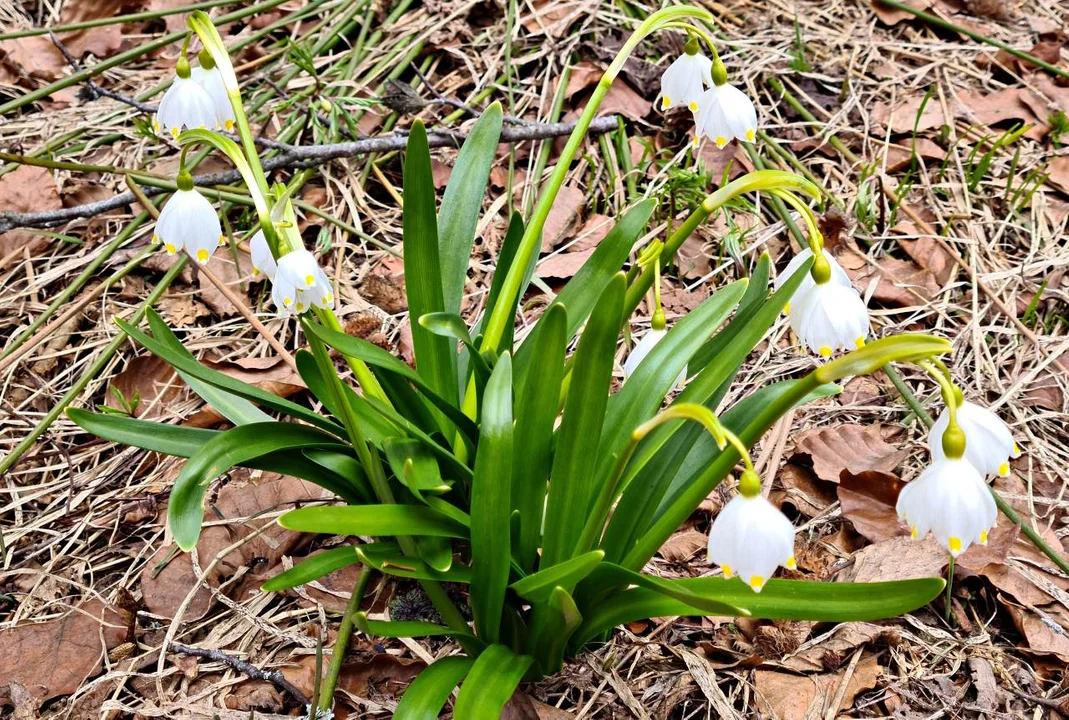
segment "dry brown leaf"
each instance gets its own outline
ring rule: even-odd
[[[402,658],[386,653],[376,653],[368,659],[348,659],[343,663],[337,686],[338,690],[359,698],[369,699],[369,692],[373,690],[376,696],[399,696],[417,674],[426,666],[423,661]],[[306,655],[298,663],[283,668],[282,673],[288,681],[311,697],[314,690],[316,657]],[[324,651],[324,668],[330,653]]]
[[[938,284],[942,286],[948,283],[957,265],[955,260],[945,246],[932,237],[923,235],[915,238],[899,238],[898,243],[919,267],[930,272]],[[891,232],[905,226],[902,222],[891,228]]]
[[[876,287],[871,297],[879,302],[906,307],[914,307],[923,303],[930,303],[939,292],[941,287],[931,271],[921,267],[912,262],[886,256],[872,263],[856,248],[849,246],[842,249],[837,255],[838,260],[853,282],[864,293],[870,283],[876,280]]]
[[[617,114],[634,121],[640,121],[653,109],[650,102],[624,82],[618,81],[611,86],[598,110],[599,117]]]
[[[193,325],[199,318],[210,316],[211,312],[204,304],[195,299],[191,293],[167,293],[157,304],[161,315],[172,328],[181,328]],[[158,256],[154,255],[149,257],[149,260]]]
[[[789,505],[807,517],[816,517],[826,510],[835,500],[835,486],[818,478],[811,468],[788,462],[779,471],[777,478],[780,489],[773,490],[770,494],[770,498],[776,506]]]
[[[1069,195],[1069,155],[1052,158],[1047,165],[1046,171],[1048,174],[1048,178],[1047,182],[1051,185]]]
[[[567,720],[574,718],[573,714],[541,702],[518,690],[517,690],[506,704],[500,716],[500,720]]]
[[[807,642],[799,649],[775,664],[797,672],[821,672],[830,667],[839,667],[857,647],[875,644],[894,646],[900,642],[900,635],[896,628],[864,622],[846,622],[838,625],[828,632]]]
[[[805,431],[797,440],[795,452],[810,455],[815,473],[823,480],[838,483],[844,471],[856,474],[871,470],[892,473],[908,456],[908,452],[886,442],[883,438],[883,427],[877,424],[871,425],[842,424]]]
[[[0,687],[16,682],[40,702],[59,695],[69,695],[82,686],[86,679],[101,670],[104,656],[108,650],[133,639],[134,615],[94,599],[85,602],[60,618],[40,623],[27,623],[0,630]]]
[[[1038,141],[1050,131],[1045,122],[1045,118],[1037,118],[1023,98],[1031,92],[1026,88],[1018,87],[1008,87],[990,94],[968,91],[959,91],[956,96],[955,115],[968,123],[990,127],[1002,123],[1024,123],[1031,126],[1024,136]]]
[[[678,271],[685,279],[693,281],[706,276],[712,269],[711,260],[705,249],[706,241],[700,234],[696,233],[689,236],[678,249],[675,260]]]
[[[885,390],[886,384],[882,372],[878,372],[873,375],[866,375],[855,377],[846,383],[838,397],[839,403],[845,407],[863,405],[871,405],[881,403],[886,394]]]
[[[814,717],[822,717],[828,707],[832,705],[844,681],[846,686],[838,707],[834,709],[837,713],[853,705],[854,699],[860,692],[876,687],[883,668],[878,664],[876,655],[861,659],[847,681],[844,668],[834,673],[800,676],[777,671],[757,670],[754,677],[755,689],[758,706],[778,720],[808,720]]]
[[[60,39],[69,52],[76,58],[80,58],[86,53],[90,53],[98,58],[103,58],[112,54],[121,47],[123,38],[122,30],[119,24],[110,24],[63,34]],[[126,0],[65,0],[59,23],[64,25],[113,17],[121,14],[132,4],[140,7],[141,3],[131,3]]]
[[[304,480],[265,472],[256,477],[247,469],[237,468],[230,472],[230,480],[213,498],[210,490],[207,503],[215,517],[233,520],[231,524],[204,527],[197,545],[200,566],[204,568],[223,550],[267,524],[271,527],[223,557],[205,580],[213,588],[239,572],[246,573],[239,582],[227,586],[227,595],[240,599],[246,592],[257,591],[263,581],[276,573],[282,556],[292,554],[306,536],[279,527],[267,512],[291,507],[296,503],[329,497],[329,493]],[[197,584],[197,575],[189,555],[181,552],[168,560],[174,549],[165,545],[150,560],[141,576],[143,602],[153,614],[171,618],[191,591],[194,596],[182,619],[187,622],[197,620],[207,613],[212,603],[212,594],[208,587]]]
[[[62,204],[57,185],[51,173],[47,169],[22,164],[12,172],[0,177],[0,207],[2,211],[25,212],[40,212],[60,209]],[[16,250],[25,250],[31,257],[37,255],[51,242],[47,237],[36,231],[27,229],[16,229],[0,235],[0,261]]]
[[[1056,38],[1045,38],[1036,43],[1027,53],[1051,65],[1058,65],[1060,61],[1062,42]],[[1016,75],[1022,75],[1038,68],[1034,63],[1011,54],[1001,48],[995,56],[994,61]]]
[[[574,230],[581,218],[586,201],[586,197],[582,190],[573,186],[568,185],[561,187],[555,199],[543,228],[542,243],[542,252],[549,252],[556,248],[572,235]]]
[[[906,11],[882,3],[877,0],[871,0],[871,6],[877,17],[883,23],[890,26],[895,25],[903,21],[915,18],[914,15]],[[936,0],[905,0],[905,4],[918,10],[927,11],[935,4]]]
[[[259,680],[246,680],[233,687],[225,696],[223,701],[226,707],[233,710],[273,713],[280,713],[284,706],[282,698],[279,692],[270,682]]]
[[[937,97],[929,97],[926,102],[924,91],[900,96],[894,104],[882,101],[875,103],[871,115],[872,120],[879,128],[881,133],[889,127],[893,134],[911,134],[915,131],[919,133],[950,124]]]
[[[545,35],[550,38],[561,38],[568,34],[570,25],[581,15],[587,12],[587,4],[578,0],[536,0],[533,5],[534,12],[524,12],[521,23],[526,30],[534,36]]]
[[[900,490],[906,484],[895,474],[877,471],[866,471],[856,474],[848,472],[842,473],[837,491],[843,516],[849,520],[859,534],[874,542],[908,534],[907,529],[899,522],[895,506]]]
[[[52,81],[62,76],[67,63],[62,54],[47,36],[37,36],[10,40],[0,41],[0,53],[3,57],[3,65],[7,66],[15,77],[23,76],[37,80]]]
[[[934,142],[925,138],[917,138],[903,140],[896,143],[888,144],[885,149],[885,171],[891,173],[896,172],[910,165],[913,159],[914,153],[919,159],[941,161],[945,158],[945,150]]]
[[[537,265],[535,272],[536,277],[547,279],[551,278],[564,280],[573,277],[586,262],[596,249],[592,248],[578,252],[561,252],[546,258]]]
[[[359,289],[362,296],[366,301],[380,308],[385,312],[392,315],[404,312],[407,308],[407,300],[405,292],[403,275],[371,273],[364,280]]]
[[[671,562],[685,562],[691,558],[700,550],[706,547],[708,536],[694,529],[687,529],[674,534],[663,544],[658,552],[665,559]]]
[[[930,535],[920,540],[912,540],[907,536],[894,537],[863,548],[854,555],[854,564],[838,576],[837,580],[849,582],[878,582],[925,577],[942,577],[949,557],[947,550]],[[956,566],[964,570],[976,573],[986,570],[989,565],[1000,563],[1004,561],[1017,536],[1017,529],[1004,523],[992,530],[989,544],[985,546],[974,545],[956,559]]]
[[[588,61],[582,61],[572,65],[565,92],[565,97],[572,98],[579,93],[599,82],[605,71],[605,66],[599,63]]]
[[[1008,601],[1000,595],[1000,600],[1011,616],[1018,629],[1025,638],[1032,653],[1041,654],[1055,654],[1064,662],[1069,663],[1069,612],[1060,604],[1052,604],[1041,607],[1025,608]]]
[[[569,252],[579,252],[596,248],[613,227],[615,223],[611,217],[599,214],[591,214],[586,220],[578,231],[574,240],[565,248]]]
[[[252,266],[250,254],[240,250],[232,251],[227,247],[216,251],[209,266],[210,272],[225,286],[240,298],[244,298],[247,294],[242,288],[242,282],[252,278]],[[202,271],[198,275],[199,299],[219,316],[226,317],[232,316],[240,312]],[[237,257],[237,265],[235,261],[235,253]]]
[[[155,355],[145,355],[130,359],[121,372],[109,381],[105,404],[110,407],[124,410],[120,397],[134,409],[133,416],[145,419],[153,419],[162,417],[167,414],[168,407],[185,393],[186,385],[177,375],[173,367]]]

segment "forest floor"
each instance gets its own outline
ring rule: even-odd
[[[244,250],[235,245],[204,270],[167,275],[173,261],[149,249],[154,208],[147,197],[41,229],[1,225],[16,213],[53,213],[148,188],[175,172],[178,149],[151,136],[145,114],[128,100],[153,104],[172,73],[181,41],[154,42],[184,27],[184,14],[170,14],[56,34],[70,58],[46,35],[0,40],[0,187],[0,301],[0,714],[15,717],[284,717],[297,713],[295,694],[271,679],[254,679],[233,661],[281,674],[301,694],[312,695],[317,636],[329,646],[354,580],[347,570],[285,594],[262,593],[259,584],[331,540],[282,530],[273,520],[314,491],[302,480],[247,471],[232,472],[209,490],[209,527],[194,555],[176,555],[165,530],[165,506],[180,461],[98,440],[67,420],[62,409],[107,407],[143,418],[209,428],[221,422],[163,363],[124,338],[112,318],[131,318],[154,291],[156,308],[197,356],[225,373],[305,403],[304,385],[285,358],[243,316],[251,310],[290,353],[303,343],[292,320],[275,318]],[[763,131],[755,145],[688,151],[689,117],[653,111],[661,71],[682,48],[682,35],[670,31],[645,42],[609,92],[601,114],[620,119],[609,132],[591,137],[550,216],[534,287],[522,307],[531,318],[579,267],[617,216],[643,195],[663,199],[646,239],[658,237],[712,188],[757,166],[803,170],[829,191],[822,219],[830,246],[870,305],[876,336],[924,330],[953,340],[951,368],[966,397],[989,405],[1009,423],[1024,453],[995,487],[1055,549],[1069,553],[1068,433],[1069,385],[1069,5],[1058,0],[909,0],[974,35],[863,0],[728,0],[710,3],[729,75],[757,102]],[[950,623],[942,601],[886,622],[831,624],[667,617],[630,624],[544,682],[526,686],[509,707],[511,718],[1069,717],[1069,580],[1003,516],[989,546],[968,551],[957,563]],[[479,108],[499,99],[508,114],[529,122],[574,119],[616,50],[648,8],[635,2],[436,0],[267,0],[268,7],[224,25],[255,130],[304,145],[391,133],[422,117],[429,128],[464,131]],[[946,574],[946,556],[931,540],[912,545],[894,514],[894,497],[927,463],[925,426],[882,373],[848,381],[842,393],[793,410],[759,443],[754,456],[775,500],[798,526],[798,578],[871,581]],[[303,188],[301,231],[320,250],[340,290],[340,315],[349,330],[411,359],[400,259],[400,154],[396,149],[332,160]],[[797,242],[772,203],[757,201],[709,222],[684,246],[663,291],[670,322],[749,268],[764,250],[782,271]],[[344,670],[339,717],[388,717],[404,687],[425,663],[456,648],[434,640],[374,642],[358,635]],[[473,257],[467,312],[476,315],[512,208],[530,207],[541,170],[564,140],[502,144]],[[0,0],[2,32],[175,8],[179,0]],[[800,375],[815,361],[796,350],[784,317],[743,367],[725,405],[773,380]],[[668,577],[706,575],[705,540],[718,491],[663,548],[647,570]],[[410,587],[391,582],[376,586],[373,613],[421,602]],[[921,374],[904,370],[906,383],[934,415],[940,410],[937,388]],[[444,188],[456,150],[435,149],[435,184]],[[1040,68],[976,38],[976,34],[1037,56],[1054,68]],[[241,197],[228,216],[235,230],[250,225]],[[218,2],[213,18],[253,5]],[[173,643],[211,650],[204,658],[175,651]],[[230,170],[210,156],[197,172]],[[83,68],[93,81],[69,82]]]

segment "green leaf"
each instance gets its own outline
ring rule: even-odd
[[[374,493],[357,458],[348,453],[341,453],[329,450],[307,449],[302,454],[311,462],[326,469],[334,475],[343,479],[357,491],[359,495],[357,501],[362,503],[371,502],[374,497]]]
[[[345,355],[395,374],[410,382],[422,391],[424,395],[466,435],[473,440],[477,435],[477,429],[471,419],[464,415],[458,407],[436,392],[422,375],[386,351],[364,340],[311,323],[307,330],[328,345]]]
[[[254,458],[261,457],[274,452],[308,448],[345,449],[335,438],[312,427],[291,423],[282,423],[273,421],[239,426],[219,434],[206,443],[184,464],[172,488],[168,505],[168,525],[178,546],[187,552],[193,549],[199,536],[204,512],[203,499],[209,483],[230,468]]]
[[[601,241],[590,257],[557,296],[554,302],[565,306],[568,310],[566,337],[570,339],[586,321],[595,305],[626,261],[635,243],[641,237],[656,204],[651,198],[638,203],[627,212]],[[515,374],[521,385],[524,381],[530,364],[533,360],[530,343],[526,342],[516,351],[515,364]]]
[[[410,684],[402,696],[393,715],[394,720],[436,720],[441,712],[457,684],[467,675],[475,661],[465,656],[449,656],[437,660],[420,673]]]
[[[87,431],[113,442],[184,458],[192,457],[208,442],[222,434],[220,431],[174,426],[115,415],[93,413],[71,407],[66,411],[69,418]],[[241,466],[287,474],[307,480],[333,492],[350,502],[362,500],[367,494],[356,475],[340,474],[330,467],[303,456],[287,452],[271,453],[239,462]],[[336,452],[322,451],[334,459],[342,457],[355,461],[350,456]]]
[[[269,421],[273,419],[246,399],[204,382],[182,371],[177,371],[178,376],[201,398],[234,424],[238,425]],[[145,315],[155,338],[165,343],[177,353],[184,355],[191,361],[196,362],[195,358],[182,344],[166,323],[151,307]]]
[[[361,536],[415,536],[426,535],[446,537],[467,538],[468,530],[455,521],[428,507],[412,505],[383,504],[359,506],[321,506],[300,508],[286,513],[279,518],[279,524],[288,529],[305,532]]]
[[[513,212],[510,218],[510,222],[496,260],[494,273],[483,314],[477,325],[477,330],[472,333],[478,336],[486,321],[492,314],[500,296],[501,290],[508,272],[514,261],[524,233],[524,225],[522,215],[518,212]],[[514,328],[512,324],[507,324],[502,341],[499,346],[503,351],[512,348]],[[515,317],[516,311],[520,298],[518,295],[512,305],[510,317]],[[514,357],[514,369],[516,361]]]
[[[453,564],[445,570],[439,570],[431,566],[421,559],[404,555],[397,546],[390,543],[375,543],[358,546],[355,553],[361,561],[385,574],[414,579],[444,581],[468,584],[471,580],[471,570],[467,565]],[[448,538],[434,538],[444,540],[448,543]]]
[[[471,542],[472,570],[471,603],[474,622],[479,636],[492,643],[499,639],[505,592],[511,566],[510,507],[510,492],[513,457],[513,426],[511,357],[507,352],[499,360],[484,391],[481,428],[471,490]]]
[[[404,206],[403,213],[404,272],[410,317],[418,318],[426,314],[446,311],[443,292],[442,263],[439,253],[439,240],[435,207],[436,202],[426,130],[421,120],[416,120],[410,129],[403,175]],[[420,374],[431,389],[454,405],[459,401],[455,345],[447,339],[432,333],[413,321],[411,329],[416,362]],[[459,312],[459,297],[455,308]],[[447,262],[455,263],[455,257]]]
[[[432,453],[421,443],[415,440],[394,438],[387,441],[384,446],[388,463],[396,478],[412,492],[418,500],[423,500],[423,493],[439,494],[450,491],[450,486],[442,480],[438,465]]]
[[[594,496],[595,471],[598,460],[598,448],[611,381],[616,343],[621,323],[626,282],[623,273],[618,273],[609,284],[591,315],[574,355],[568,394],[557,440],[550,481],[543,546],[540,567],[545,568],[569,558],[576,548]]]
[[[419,324],[431,332],[441,336],[460,341],[469,347],[474,344],[467,326],[463,319],[457,314],[449,312],[425,314],[419,318]]]
[[[749,614],[746,610],[717,596],[693,592],[682,586],[665,580],[629,570],[618,565],[610,563],[601,563],[591,572],[586,584],[601,591],[609,591],[616,592],[615,587],[624,590],[631,586],[641,587],[685,603],[702,611],[706,614],[722,616],[744,616]]]
[[[536,606],[534,610],[533,654],[542,671],[547,674],[554,674],[560,670],[569,641],[582,622],[583,617],[570,594],[563,587],[556,587],[551,592],[546,603]]]
[[[930,578],[878,583],[827,583],[793,580],[771,579],[760,593],[755,593],[739,579],[710,578],[661,581],[680,587],[688,592],[743,607],[755,618],[838,622],[857,621],[871,621],[897,616],[923,606],[939,595],[945,585],[942,579]],[[609,596],[587,611],[586,619],[573,641],[572,649],[577,650],[598,635],[626,622],[652,617],[704,615],[703,611],[679,600],[643,587],[635,587]]]
[[[594,550],[527,576],[513,583],[510,587],[516,594],[533,604],[547,602],[555,587],[571,588],[590,574],[603,560],[605,553],[600,550]]]
[[[514,454],[511,497],[513,509],[518,512],[519,531],[516,555],[521,566],[528,571],[535,567],[541,538],[541,527],[550,466],[554,425],[558,415],[559,401],[565,366],[567,313],[563,305],[553,304],[543,314],[534,331],[535,335],[529,341],[535,362],[518,392],[515,434],[524,441],[514,444]]]
[[[486,645],[473,636],[467,633],[431,623],[418,621],[381,621],[368,619],[366,612],[358,612],[353,615],[355,625],[366,634],[380,637],[395,638],[430,637],[441,636],[459,638],[472,641],[478,646]]]
[[[354,546],[343,546],[322,551],[315,554],[295,565],[291,568],[271,578],[262,585],[261,589],[267,592],[274,592],[299,586],[323,577],[339,569],[355,564],[359,561]]]
[[[486,108],[471,129],[457,156],[445,190],[438,216],[438,229],[444,309],[449,312],[459,313],[479,215],[486,194],[491,166],[495,158],[501,132],[503,115],[501,105],[495,102]]]
[[[115,319],[116,323],[127,335],[181,372],[238,396],[306,422],[341,438],[347,437],[344,428],[307,408],[203,366],[186,353],[178,353],[165,343],[158,341],[121,319]]]
[[[399,434],[399,429],[370,405],[364,397],[358,394],[347,385],[343,385],[346,399],[360,423],[360,429],[366,439],[376,447],[380,447],[385,439]],[[295,355],[298,372],[312,394],[335,417],[342,417],[342,409],[335,404],[334,394],[322,374],[313,354],[307,350],[301,348]]]
[[[461,687],[454,709],[454,717],[463,720],[499,720],[502,710],[515,691],[533,661],[530,656],[516,654],[506,646],[493,644],[480,654]]]

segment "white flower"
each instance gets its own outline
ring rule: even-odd
[[[169,134],[176,138],[183,129],[215,129],[219,126],[214,102],[206,90],[190,78],[176,77],[160,102],[154,121],[154,129],[157,134]]]
[[[222,75],[218,68],[206,69],[202,67],[193,67],[191,71],[191,79],[207,92],[213,103],[216,122],[216,126],[224,128],[228,131],[232,131],[235,123],[233,108],[225,88]]]
[[[710,137],[719,148],[723,148],[733,137],[742,141],[753,142],[756,136],[757,126],[757,114],[753,103],[741,90],[730,84],[715,85],[705,92],[698,102],[700,109],[695,119],[696,123],[695,144],[703,136]]]
[[[153,244],[162,243],[167,253],[172,255],[184,249],[200,264],[207,263],[214,249],[226,241],[222,234],[219,218],[213,205],[197,191],[178,189],[166,203],[160,213],[152,240]]]
[[[258,230],[253,236],[249,242],[251,260],[253,268],[253,275],[257,276],[262,273],[272,280],[273,280],[276,274],[277,266],[262,230]]]
[[[333,309],[334,305],[333,289],[330,281],[323,270],[319,267],[311,253],[303,249],[290,251],[279,260],[273,278],[272,299],[280,314],[285,315],[303,313],[313,306],[325,309]]]
[[[774,289],[778,290],[801,266],[813,256],[812,250],[806,247],[792,258],[782,273],[778,274],[774,282]],[[831,271],[830,281],[835,284],[847,287],[852,285],[849,277],[841,266],[829,252],[825,249],[822,254],[829,264]],[[815,284],[811,274],[807,272],[795,292],[795,297],[801,298],[810,292]]]
[[[280,278],[286,283],[300,290],[306,290],[315,285],[317,278],[316,272],[318,265],[312,253],[302,248],[288,253],[279,259],[275,280],[278,282]]]
[[[1008,426],[993,412],[982,406],[966,401],[957,408],[957,421],[966,439],[964,458],[983,475],[998,475],[1004,477],[1009,475],[1009,458],[1017,458],[1021,454]],[[945,408],[929,432],[928,440],[933,460],[942,460],[945,456],[941,439],[949,424],[949,411]]]
[[[710,530],[708,548],[710,562],[720,565],[725,577],[738,576],[755,591],[760,592],[769,578],[773,575],[778,565],[793,570],[796,566],[794,555],[794,528],[788,518],[759,493],[749,497],[739,493],[721,511]]]
[[[963,458],[952,459],[944,457],[934,461],[921,475],[903,488],[899,496],[896,507],[900,519],[910,527],[911,537],[922,540],[929,531],[955,558],[973,543],[987,544],[990,529],[996,524],[997,507],[983,478],[973,465]]]
[[[857,291],[849,285],[845,286],[829,281],[822,284],[814,283],[804,295],[797,291],[789,313],[790,326],[808,348],[824,357],[830,357],[835,350],[848,350],[862,347],[870,332],[868,312],[864,302]]]
[[[667,330],[663,328],[659,329],[651,328],[641,339],[632,350],[625,361],[623,366],[625,383],[627,381],[654,347],[666,336]],[[673,385],[673,390],[681,387],[687,376],[687,369],[683,368]]]
[[[712,82],[711,73],[712,61],[699,53],[685,53],[678,58],[661,74],[661,91],[656,101],[662,111],[677,107],[685,106],[695,113],[699,111],[699,103],[705,90]]]

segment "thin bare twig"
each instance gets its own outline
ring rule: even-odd
[[[404,150],[409,140],[406,135],[393,135],[339,143],[303,146],[278,145],[285,149],[280,155],[264,160],[263,165],[265,171],[314,167],[334,160],[367,154]],[[130,205],[137,199],[132,192],[125,192],[108,199],[52,211],[25,213],[8,211],[0,212],[0,233],[21,227],[49,227],[65,223],[75,219],[91,217]],[[554,138],[570,134],[575,126],[574,122],[545,123],[503,128],[500,142],[513,143]],[[241,175],[234,169],[230,171],[194,176],[194,183],[200,186],[228,185],[241,181]],[[462,133],[443,131],[428,132],[428,145],[433,148],[459,145],[466,136]],[[593,134],[609,132],[617,128],[616,115],[594,119],[588,131]],[[148,198],[169,191],[169,188],[147,188],[143,190]]]
[[[309,698],[298,688],[285,679],[280,671],[264,671],[247,662],[234,657],[220,650],[200,648],[177,643],[171,642],[168,648],[173,652],[179,653],[223,663],[229,667],[242,673],[255,680],[263,680],[269,682],[290,695],[305,707],[309,705]]]

